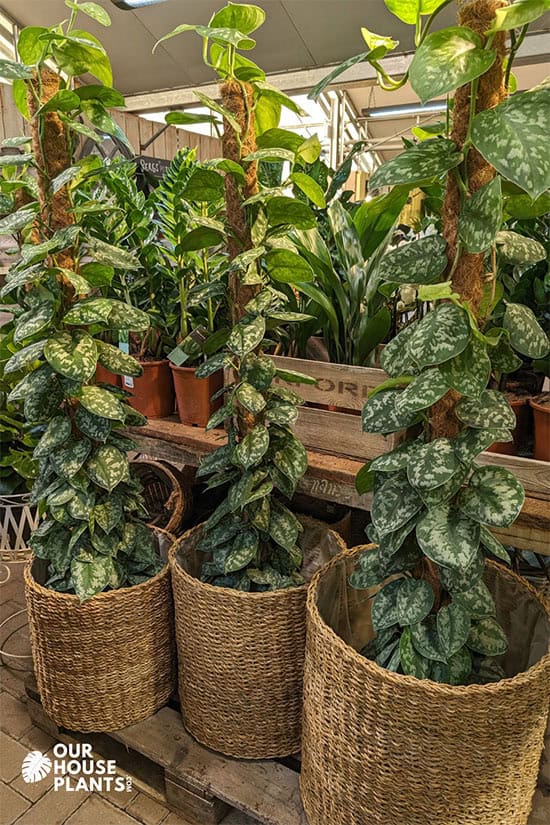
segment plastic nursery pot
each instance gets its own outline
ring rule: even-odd
[[[109,384],[116,386],[121,386],[121,376],[118,375],[112,372],[98,363],[96,368],[95,375],[95,383],[98,384],[102,383]]]
[[[496,601],[497,618],[509,638],[508,652],[500,659],[508,678],[492,684],[455,687],[390,672],[357,653],[372,637],[369,596],[376,592],[348,590],[347,579],[358,555],[370,548],[360,547],[331,561],[312,579],[307,602],[307,645],[305,662],[303,740],[301,786],[304,807],[311,825],[434,825],[440,823],[463,825],[526,825],[536,785],[550,701],[550,606],[526,581],[502,566],[488,562],[484,578]],[[347,593],[348,611],[335,610],[335,593]]]
[[[253,759],[287,756],[300,750],[303,664],[305,647],[305,612],[307,585],[262,593],[251,593],[210,585],[199,580],[201,564],[209,556],[195,548],[203,528],[199,525],[186,533],[170,550],[179,666],[178,681],[184,727],[202,744],[230,756]],[[323,523],[306,517],[301,517],[304,528],[300,541],[306,562],[304,577],[345,547],[342,540]]]
[[[488,451],[501,454],[512,455],[518,455],[521,449],[525,449],[528,442],[532,426],[533,414],[529,404],[529,398],[518,398],[508,397],[508,401],[515,412],[516,420],[516,425],[512,432],[512,441],[508,442],[496,442],[488,448]]]
[[[178,414],[182,423],[201,427],[205,427],[212,413],[221,407],[223,401],[221,397],[212,402],[211,397],[222,388],[224,379],[222,370],[215,373],[205,378],[197,378],[195,374],[195,368],[189,367],[180,367],[170,364],[174,381]]]
[[[122,387],[133,394],[128,400],[129,404],[148,418],[162,418],[170,416],[174,411],[174,387],[168,359],[151,361],[139,360],[144,372],[138,377],[122,377]]]
[[[533,411],[534,421],[534,455],[535,459],[546,461],[550,461],[550,393],[544,393],[530,400],[530,404]]]
[[[176,673],[172,598],[168,563],[155,577],[135,586],[103,592],[82,603],[77,596],[54,591],[43,587],[46,562],[32,557],[25,569],[25,592],[35,673],[44,710],[59,726],[78,731],[108,731],[123,728],[151,715],[167,702],[175,686]],[[154,533],[160,555],[165,559],[174,537],[162,530],[154,529]]]

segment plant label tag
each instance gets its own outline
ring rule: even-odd
[[[121,331],[119,338],[119,349],[124,353],[128,355],[129,353],[129,337],[127,331]],[[123,387],[130,389],[134,389],[134,380],[132,376],[123,376]]]

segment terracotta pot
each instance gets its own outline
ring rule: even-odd
[[[95,377],[95,383],[101,383],[110,384],[116,386],[121,386],[121,376],[118,375],[112,372],[98,363],[96,368]]]
[[[550,403],[544,404],[539,402],[544,398],[548,399],[550,395],[546,393],[529,401],[533,411],[534,421],[534,458],[539,460],[550,461]]]
[[[512,441],[508,442],[496,442],[488,448],[490,452],[509,455],[517,455],[522,447],[525,448],[529,438],[529,434],[531,430],[532,414],[529,404],[529,399],[525,398],[513,399],[507,399],[514,410],[516,417],[516,425],[512,432]]]
[[[223,385],[223,370],[219,371],[206,378],[197,378],[195,374],[195,368],[187,367],[180,367],[170,364],[174,382],[179,418],[182,423],[196,426],[205,427],[212,413],[221,407],[223,400],[221,396],[212,402],[211,398]]]
[[[133,394],[129,401],[131,406],[149,418],[164,418],[174,413],[174,388],[168,360],[163,360],[157,361],[140,361],[144,373],[139,377],[130,379],[133,383],[133,387],[127,385],[127,379],[123,379],[122,386]]]

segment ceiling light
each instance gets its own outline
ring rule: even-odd
[[[157,4],[166,1],[164,0],[111,0],[112,3],[120,9],[125,10],[135,10],[143,7]]]
[[[362,115],[367,118],[384,118],[388,119],[414,115],[431,114],[438,112],[444,112],[447,108],[447,102],[444,100],[431,102],[425,105],[415,104],[407,104],[390,107],[383,107],[371,109],[362,109]]]

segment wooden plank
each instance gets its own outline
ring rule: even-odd
[[[183,785],[184,781],[181,777],[165,771],[165,786],[166,800],[169,805],[181,812],[181,817],[190,822],[197,823],[197,825],[217,825],[232,808],[222,800],[203,793],[198,794]]]
[[[128,139],[136,155],[140,155],[140,138],[139,125],[140,119],[136,116],[129,113],[125,113],[125,119],[124,117],[125,124],[124,128]]]
[[[377,434],[366,433],[362,431],[361,416],[341,412],[302,407],[299,412],[297,421],[294,427],[295,432],[298,437],[307,448],[312,448],[334,455],[367,460],[392,450],[404,437],[399,434],[391,435],[387,437]]]
[[[483,465],[500,466],[509,469],[520,481],[528,494],[532,497],[550,500],[550,463],[533,459],[488,452],[484,452],[477,459],[477,463]]]
[[[170,161],[174,158],[178,150],[178,131],[176,127],[170,126],[167,130],[165,134],[166,154],[166,159]]]

